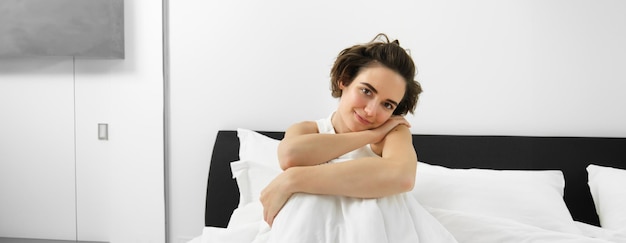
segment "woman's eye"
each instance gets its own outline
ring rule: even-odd
[[[386,109],[393,110],[394,108],[393,104],[389,103],[384,103],[384,106]]]
[[[364,88],[363,89],[362,87],[361,92],[366,95],[371,95],[372,92],[368,89]]]

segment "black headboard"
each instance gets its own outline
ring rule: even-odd
[[[452,168],[520,169],[529,170],[537,170],[554,169],[563,171],[566,183],[564,199],[574,219],[582,222],[599,225],[599,220],[588,188],[586,166],[590,163],[626,169],[626,138],[572,137],[491,136],[426,135],[413,135],[413,143],[418,155],[419,160],[432,164],[436,164]],[[235,130],[223,130],[218,132],[212,156],[208,179],[205,215],[205,226],[226,227],[232,213],[239,201],[239,190],[235,181],[232,177],[230,162],[238,160],[239,141]],[[283,139],[284,132],[261,132],[261,133],[276,139]]]

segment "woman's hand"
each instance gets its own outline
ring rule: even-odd
[[[376,134],[376,138],[374,144],[381,142],[387,135],[392,130],[399,125],[404,125],[410,128],[410,123],[402,116],[391,116],[385,123],[378,127],[371,130],[375,132]]]
[[[260,200],[263,206],[264,219],[268,224],[271,227],[276,216],[293,193],[289,189],[289,174],[295,168],[290,168],[280,174],[273,180],[269,183],[267,187],[263,189],[260,196]]]

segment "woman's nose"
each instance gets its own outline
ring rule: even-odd
[[[375,103],[377,102],[375,102],[371,101],[373,102],[368,102],[364,109],[364,110],[366,114],[367,115],[371,117],[371,116],[375,116],[377,111],[377,105]]]

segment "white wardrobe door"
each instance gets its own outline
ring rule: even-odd
[[[0,237],[13,237],[59,239],[76,239],[75,193],[74,111],[72,59],[67,57],[39,58],[0,59],[0,216]]]

